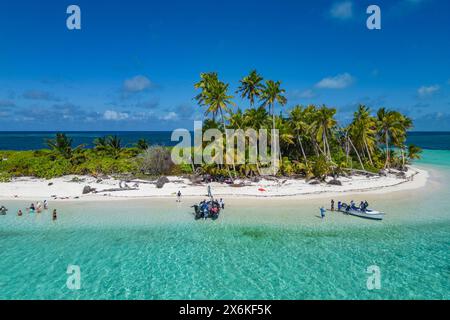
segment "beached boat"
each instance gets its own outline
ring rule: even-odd
[[[384,217],[385,213],[379,211],[368,209],[362,210],[358,208],[352,208],[344,204],[343,205],[339,211],[343,213],[348,214],[355,216],[357,216],[363,218],[375,220],[382,220]]]

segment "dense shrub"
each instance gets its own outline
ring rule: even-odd
[[[170,151],[166,148],[161,146],[151,146],[140,154],[138,157],[139,167],[140,171],[145,174],[156,175],[168,174],[171,170],[173,166],[173,163],[171,159],[171,155]]]

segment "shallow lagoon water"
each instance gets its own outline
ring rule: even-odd
[[[218,221],[194,221],[189,207],[195,200],[185,199],[180,205],[171,200],[150,200],[76,203],[54,203],[60,214],[57,222],[51,222],[51,212],[16,217],[13,212],[28,205],[19,201],[6,202],[11,213],[0,217],[0,299],[410,299],[450,299],[450,151],[426,151],[424,159],[418,165],[430,170],[431,178],[426,188],[406,192],[372,195],[345,196],[343,200],[366,198],[375,207],[388,212],[382,223],[329,212],[325,220],[318,219],[318,207],[330,200],[259,199],[227,201],[227,209]],[[78,265],[81,269],[81,289],[72,291],[66,287],[67,265]],[[372,265],[378,266],[381,271],[381,289],[370,291],[366,285],[367,277],[366,268]]]

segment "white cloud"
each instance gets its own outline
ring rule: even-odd
[[[418,89],[417,92],[420,98],[421,97],[426,97],[431,96],[438,91],[439,91],[440,87],[439,85],[433,85],[429,86],[423,86]]]
[[[308,90],[305,90],[301,92],[299,92],[298,96],[301,98],[305,98],[307,99],[312,98],[316,96],[315,92],[311,89],[306,89]]]
[[[176,113],[174,112],[170,112],[166,114],[167,115],[162,116],[159,118],[160,120],[169,121],[178,119],[178,117]]]
[[[152,82],[146,77],[142,75],[138,75],[134,77],[129,79],[125,79],[123,86],[124,91],[131,93],[135,93],[144,91],[148,89],[152,86]]]
[[[342,73],[344,74],[340,74],[333,77],[328,77],[323,79],[316,84],[317,89],[318,88],[327,89],[341,89],[345,88],[349,86],[354,82],[354,78],[348,73]]]
[[[116,121],[128,119],[129,115],[127,113],[119,112],[112,110],[106,110],[103,115],[103,119],[112,121]]]
[[[330,11],[330,15],[334,18],[344,20],[352,18],[353,14],[353,3],[350,1],[342,1],[344,2],[339,2],[334,4],[331,9]]]

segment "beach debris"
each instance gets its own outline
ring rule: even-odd
[[[320,184],[320,181],[316,180],[312,180],[308,183],[311,185],[316,185]]]
[[[168,183],[170,182],[168,178],[166,176],[162,176],[157,180],[156,185],[156,187],[160,189],[161,188],[163,188],[164,184]]]
[[[386,170],[380,170],[379,173],[380,176],[387,176],[387,174]]]
[[[53,184],[53,182],[49,182],[48,185],[48,186],[52,186]]]
[[[83,189],[82,194],[87,194],[93,192],[95,192],[96,189],[89,186],[85,186]]]
[[[330,185],[342,186],[342,182],[341,181],[336,179],[333,179],[328,182],[326,183]]]
[[[136,188],[126,187],[124,188],[115,188],[99,190],[97,191],[96,189],[92,188],[92,193],[97,193],[95,194],[106,192],[111,192],[126,191],[139,190],[139,188]]]
[[[402,171],[401,171],[397,173],[396,172],[396,177],[399,178],[406,178],[406,173]]]
[[[258,191],[263,192],[267,191],[267,190],[263,188],[259,188]]]

